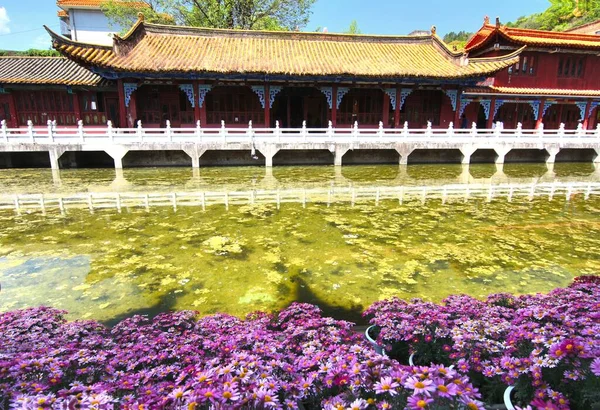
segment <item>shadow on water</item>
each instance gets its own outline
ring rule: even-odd
[[[295,302],[302,303],[307,303],[316,305],[321,309],[323,317],[332,317],[338,320],[344,320],[352,322],[358,325],[367,325],[367,320],[362,317],[363,306],[359,305],[354,305],[349,308],[335,306],[326,302],[313,293],[307,283],[302,278],[296,277],[293,280],[296,286],[295,293]]]
[[[131,317],[135,315],[146,315],[151,319],[160,314],[161,313],[178,311],[174,307],[178,298],[186,296],[185,295],[189,292],[185,291],[177,294],[171,293],[162,295],[154,305],[148,307],[130,310],[116,316],[110,319],[99,322],[108,327],[111,328],[123,320]]]

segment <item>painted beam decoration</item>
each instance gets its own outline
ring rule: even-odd
[[[125,106],[128,107],[131,99],[132,94],[136,91],[138,87],[138,83],[123,83],[125,102]]]
[[[579,108],[580,112],[580,118],[581,120],[585,120],[586,116],[587,101],[582,101],[580,102],[576,102],[575,105]]]
[[[501,106],[507,103],[517,103],[515,104],[523,103],[528,104],[531,106],[535,119],[539,118],[538,117],[541,103],[541,101],[537,100],[502,100],[498,99],[495,103],[495,107],[492,118],[495,118]]]
[[[557,102],[555,101],[546,101],[543,106],[542,113],[542,118],[544,117],[548,109],[549,108],[553,105],[557,104]]]
[[[325,95],[328,105],[329,109],[332,109],[333,93],[333,88],[331,87],[319,87],[319,90]]]
[[[447,89],[443,89],[443,92],[450,98],[451,104],[453,108],[453,111],[456,111],[457,107],[458,91],[459,90]]]
[[[404,88],[401,90],[400,101],[400,109],[402,109],[404,105],[406,99],[413,91],[413,89],[411,88]]]
[[[265,95],[265,86],[263,85],[259,86],[251,86],[251,89],[258,95],[260,103],[263,109],[265,108],[265,102],[266,104]]]
[[[272,108],[275,98],[281,91],[284,88],[281,86],[269,86],[269,108]]]
[[[199,93],[198,99],[199,107],[202,108],[207,94],[212,88],[212,85],[201,84],[199,85],[198,86],[198,95]]]
[[[388,88],[384,89],[384,91],[390,98],[390,102],[393,109],[395,110],[397,101],[396,100],[396,96],[397,90],[394,88]]]
[[[338,87],[337,89],[336,108],[337,109],[339,109],[339,107],[344,96],[349,92],[350,88],[344,87]]]
[[[195,108],[195,102],[194,89],[193,84],[179,84],[179,89],[185,93],[189,100],[191,104],[192,108]]]
[[[491,107],[491,99],[483,99],[479,100],[470,98],[465,98],[461,97],[460,102],[460,106],[459,117],[463,117],[462,116],[467,105],[468,105],[473,102],[477,102],[483,107],[486,119],[489,119]]]

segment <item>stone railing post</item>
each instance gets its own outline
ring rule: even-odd
[[[8,142],[8,136],[7,125],[6,120],[2,120],[1,123],[1,128],[3,139],[7,144]]]
[[[251,143],[253,143],[254,139],[254,134],[252,126],[252,120],[250,120],[249,123],[247,134],[248,137]]]
[[[34,131],[33,124],[31,120],[28,120],[27,123],[29,137],[31,142],[34,143],[35,141],[35,136]]]
[[[331,119],[329,122],[328,120],[327,136],[329,139],[333,139],[334,134],[333,129],[333,125]]]
[[[109,120],[107,122],[107,130],[106,132],[110,142],[113,143],[114,141],[114,133],[113,129],[112,122],[113,121]]]
[[[280,129],[279,120],[276,120],[275,127],[275,133],[276,141],[279,142],[280,142],[281,131]]]
[[[142,124],[141,120],[138,120],[137,125],[136,133],[137,133],[138,139],[141,143],[143,140],[143,133]]]
[[[517,125],[515,136],[518,138],[522,136],[522,123],[520,122],[518,122]]]
[[[564,138],[565,134],[565,124],[563,123],[562,122],[559,126],[558,133],[559,139],[560,139]]]
[[[378,133],[378,137],[381,138],[382,138],[384,134],[383,127],[383,123],[381,120],[379,123]]]
[[[478,133],[477,126],[476,122],[472,122],[472,124],[470,132],[471,137],[476,137]]]
[[[501,124],[499,121],[495,123],[494,132],[494,134],[496,138],[500,138],[501,136],[502,127],[501,129]]]
[[[221,122],[221,127],[220,131],[223,142],[224,143],[226,143],[226,133],[225,122],[223,119]]]
[[[541,138],[543,138],[544,134],[544,124],[542,123],[540,123],[538,129],[538,136]]]
[[[166,131],[167,138],[169,142],[172,142],[172,132],[170,120],[166,120],[165,133]]]
[[[583,123],[579,123],[577,127],[577,137],[580,138],[584,135]]]
[[[409,134],[408,127],[408,123],[406,120],[403,125],[403,134],[402,132],[403,137],[407,138]]]
[[[195,133],[198,140],[201,141],[202,141],[202,136],[201,121],[199,120],[197,120],[196,125]]]
[[[52,126],[52,122],[51,120],[47,120],[47,129],[48,137],[52,143],[53,141],[54,143],[54,136]]]
[[[426,137],[429,138],[433,137],[432,136],[432,125],[431,121],[427,121],[426,133]]]
[[[358,139],[359,133],[358,127],[358,123],[359,122],[355,121],[353,127],[352,134],[354,138],[354,139]]]
[[[303,141],[307,141],[308,131],[307,133],[306,122],[307,121],[303,121],[302,126],[302,132],[301,130]]]
[[[449,137],[453,137],[454,135],[454,125],[452,121],[450,121],[449,124],[446,134]]]
[[[598,124],[596,128],[595,134],[596,138],[600,139],[600,124]]]
[[[79,139],[81,143],[84,143],[84,135],[83,122],[82,120],[78,120],[78,131]]]

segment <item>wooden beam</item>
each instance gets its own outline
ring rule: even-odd
[[[543,122],[543,115],[544,107],[546,100],[547,99],[543,98],[540,100],[540,104],[538,112],[538,117],[536,120],[535,130],[536,129],[538,129]]]
[[[394,128],[400,128],[400,113],[401,95],[401,91],[400,87],[396,87],[396,105],[394,115]]]
[[[119,100],[119,122],[118,126],[122,128],[128,127],[127,121],[125,101],[125,96],[124,92],[123,79],[117,80],[117,84]]]
[[[584,130],[588,129],[589,112],[591,107],[591,100],[588,100],[585,108],[583,122],[583,128]]]

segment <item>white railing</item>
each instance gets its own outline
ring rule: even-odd
[[[0,144],[38,143],[47,144],[106,144],[165,143],[259,143],[263,142],[300,143],[330,142],[347,143],[407,142],[442,141],[468,142],[501,140],[506,141],[537,142],[541,141],[554,142],[579,141],[600,142],[600,124],[593,130],[584,130],[581,124],[575,130],[566,130],[563,124],[556,130],[546,129],[542,125],[537,129],[523,129],[520,123],[516,129],[504,129],[500,122],[492,129],[477,129],[474,122],[471,129],[454,129],[452,122],[448,129],[433,129],[430,122],[426,128],[412,129],[405,123],[403,128],[394,129],[386,128],[380,123],[379,128],[369,129],[359,128],[356,122],[352,128],[333,128],[330,121],[328,128],[307,128],[304,122],[303,128],[279,128],[278,124],[273,128],[253,128],[251,121],[248,128],[227,128],[223,122],[220,128],[202,128],[199,121],[195,128],[172,128],[167,120],[166,128],[144,128],[139,120],[136,128],[113,128],[109,120],[107,127],[83,127],[81,120],[76,128],[58,128],[54,122],[49,121],[47,127],[34,127],[30,121],[27,128],[8,128],[4,119],[0,127]]]
[[[144,208],[149,211],[151,207],[172,207],[175,212],[180,207],[200,207],[204,210],[209,206],[220,205],[228,209],[232,205],[263,204],[276,204],[278,210],[283,203],[301,203],[305,208],[308,203],[349,203],[353,206],[361,202],[373,202],[377,205],[384,200],[393,200],[401,202],[417,200],[424,204],[426,200],[437,199],[445,203],[451,200],[467,201],[472,198],[485,198],[488,202],[494,199],[505,198],[509,201],[518,197],[531,200],[537,197],[546,197],[550,200],[559,196],[568,202],[576,195],[582,195],[586,200],[592,195],[600,195],[600,182],[580,183],[555,183],[507,184],[457,184],[430,186],[393,186],[332,188],[334,187],[306,189],[234,191],[160,192],[141,193],[137,192],[109,192],[93,193],[0,195],[0,209],[12,210],[18,213],[58,211],[65,213],[69,209],[87,209],[91,212],[102,209],[116,209],[119,213],[124,208]]]

